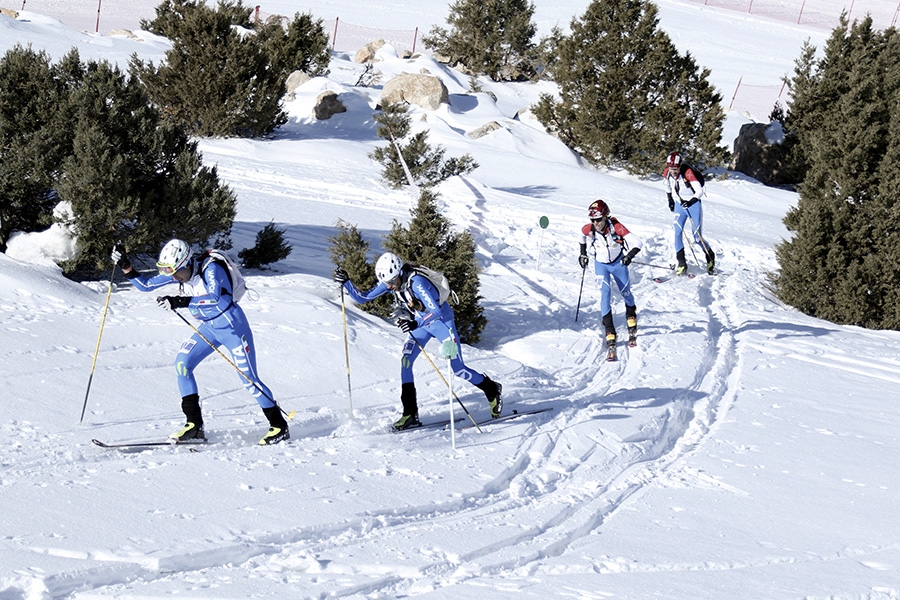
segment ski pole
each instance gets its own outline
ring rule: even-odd
[[[110,279],[107,293],[96,344],[86,391],[83,406],[79,423],[82,423],[86,409],[93,376],[100,346],[103,331],[111,294],[115,274],[116,264],[114,264]]]
[[[655,268],[665,269],[668,270],[672,270],[672,266],[668,266],[658,265],[650,263],[633,260],[631,264],[635,264],[647,266]]]
[[[708,256],[709,252],[709,247],[703,238],[699,228],[690,213],[688,213],[692,223],[693,230],[702,247],[704,251],[704,254]]]
[[[433,361],[422,345],[415,338],[414,339],[421,352],[426,358],[445,384],[450,390],[451,395],[455,398],[474,425],[479,432],[479,433],[483,433],[478,424],[469,412],[458,396],[453,392],[452,387]]]
[[[205,342],[214,350],[229,364],[248,382],[260,392],[261,394],[278,407],[281,412],[287,416],[289,420],[293,420],[296,411],[286,412],[280,405],[252,380],[231,360],[215,345],[211,342],[191,323],[179,312],[173,309],[173,311],[183,321]]]
[[[579,292],[576,310],[575,318],[575,322],[577,322],[579,312],[580,308],[580,304],[582,296],[583,285],[586,271],[586,266],[583,268],[580,289],[579,287]]]
[[[456,446],[454,408],[454,395],[452,383],[453,379],[452,359],[458,355],[458,349],[455,342],[452,337],[441,345],[441,355],[447,358],[449,397],[450,424],[451,436],[451,448],[456,451]]]
[[[345,357],[349,402],[350,417],[352,420],[354,416],[353,414],[352,391],[350,373],[349,349],[348,342],[347,319],[346,315],[344,297],[344,288],[341,284],[341,303],[343,323],[343,329],[345,352]]]

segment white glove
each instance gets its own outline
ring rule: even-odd
[[[441,343],[440,350],[440,357],[447,359],[452,359],[458,357],[458,345],[453,339],[449,339]]]

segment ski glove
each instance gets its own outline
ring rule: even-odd
[[[161,307],[167,310],[174,310],[180,308],[187,308],[191,300],[191,296],[162,296],[157,298],[157,304]]]
[[[131,264],[124,245],[120,244],[115,244],[112,250],[111,255],[112,261],[123,270],[131,268]]]
[[[337,267],[333,273],[333,280],[338,283],[342,285],[347,282],[350,278],[346,271],[340,267]]]
[[[671,212],[674,212],[674,201],[673,197],[671,193],[667,193],[667,195],[668,205]]]
[[[418,323],[414,320],[410,319],[399,319],[397,323],[398,327],[405,333],[409,333],[414,330],[418,327]]]
[[[452,359],[457,357],[459,352],[457,343],[451,339],[443,341],[440,347],[440,357],[447,359]]]
[[[635,256],[640,250],[639,248],[634,248],[629,251],[627,255],[624,256],[621,261],[622,265],[627,266],[630,264]]]
[[[589,259],[587,255],[585,254],[581,254],[583,255],[580,255],[578,261],[579,265],[583,270],[587,267],[589,263]]]

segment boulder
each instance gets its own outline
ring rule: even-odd
[[[735,140],[732,160],[728,168],[732,170],[741,172],[767,185],[778,185],[789,183],[787,169],[786,152],[783,145],[784,139],[784,133],[780,122],[773,122],[768,124],[760,123],[749,123],[742,126],[738,136]]]
[[[499,129],[503,129],[502,125],[495,121],[492,121],[472,131],[467,134],[470,138],[474,139],[478,139],[487,135],[490,133]]]
[[[311,79],[307,73],[298,70],[292,72],[287,78],[285,83],[286,91],[286,95],[289,100],[294,99],[296,90],[299,86]]]
[[[376,53],[387,43],[383,40],[378,40],[368,44],[357,52],[354,58],[354,62],[362,64],[375,62]]]
[[[325,120],[329,119],[335,114],[346,112],[346,108],[340,100],[337,93],[331,90],[327,90],[318,95],[314,110],[314,114],[317,120]]]
[[[442,103],[449,104],[449,93],[447,88],[440,79],[432,75],[422,74],[403,73],[388,81],[383,88],[380,102],[381,106],[406,102],[423,108],[427,110],[436,110]]]

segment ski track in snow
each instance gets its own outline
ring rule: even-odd
[[[741,317],[735,298],[749,291],[739,278],[701,276],[659,285],[645,278],[637,287],[641,331],[637,348],[623,347],[619,362],[606,364],[596,316],[589,305],[583,314],[588,331],[574,331],[568,353],[578,359],[568,372],[559,374],[553,387],[540,386],[541,373],[526,368],[517,378],[517,391],[507,390],[508,407],[532,378],[538,391],[529,399],[541,406],[551,403],[554,411],[485,427],[483,438],[473,430],[460,435],[469,452],[491,451],[508,465],[479,489],[457,494],[452,500],[365,512],[353,520],[260,534],[234,532],[235,539],[209,550],[166,554],[163,558],[83,556],[101,562],[100,566],[45,583],[56,597],[78,589],[75,598],[104,598],[128,594],[135,579],[143,586],[165,583],[168,573],[193,572],[198,585],[232,576],[230,565],[242,564],[262,576],[305,582],[306,597],[400,596],[489,576],[540,572],[548,560],[562,555],[577,540],[600,533],[617,512],[649,487],[689,476],[674,466],[699,445],[728,410],[740,361],[735,329]],[[419,522],[428,519],[428,536],[444,531],[444,540],[461,540],[471,528],[494,531],[491,542],[458,554],[436,549],[432,553],[416,542]],[[327,452],[327,438],[342,435],[343,417],[325,415],[318,419],[303,418],[292,430],[303,445],[323,441],[308,452]],[[546,298],[533,279],[540,275],[515,259],[495,266],[547,316]],[[642,365],[675,353],[693,354],[694,372],[671,372],[671,381],[643,381]],[[77,453],[67,457],[60,449],[55,477],[77,483],[78,473],[95,461],[127,461],[126,455]],[[198,449],[226,460],[243,451],[253,428],[216,432],[212,445]],[[355,552],[361,555],[396,554],[404,566],[347,563]],[[188,450],[179,447],[152,453],[148,459],[165,470],[168,453],[180,454]],[[390,436],[401,443],[413,443],[414,438],[441,435],[432,430]],[[670,569],[671,565],[614,566],[608,562],[597,569]],[[628,415],[627,437],[622,440],[610,426]],[[6,477],[31,468],[26,461],[5,472]],[[689,306],[676,314],[666,307],[674,302]],[[45,459],[32,459],[33,468],[46,468]],[[421,472],[404,475],[427,479],[425,464]],[[624,320],[619,297],[615,319]],[[373,474],[348,471],[349,479]],[[560,314],[556,320],[559,325],[573,316]],[[148,424],[160,416],[149,415]],[[381,476],[392,476],[388,467]],[[377,545],[379,552],[365,549]]]

